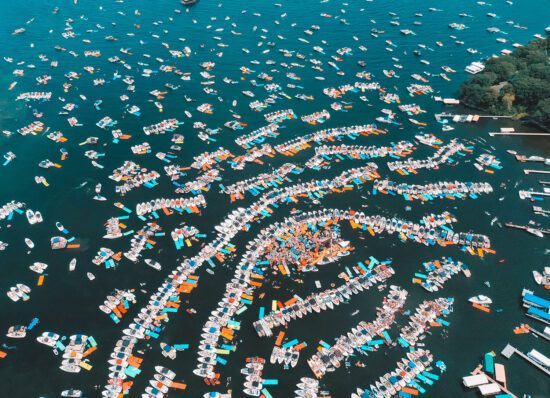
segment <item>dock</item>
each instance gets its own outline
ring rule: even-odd
[[[535,214],[543,215],[547,215],[550,214],[550,210],[546,210],[539,206],[533,206],[533,210]]]
[[[509,222],[508,222],[504,224],[506,225],[505,226],[509,228],[513,228],[527,231],[529,232],[530,227],[519,225],[514,224]],[[545,234],[550,234],[550,229],[538,228],[535,229]]]
[[[550,171],[544,170],[539,170],[525,169],[524,172],[526,175],[533,174],[550,174]]]
[[[538,363],[525,354],[518,350],[510,344],[506,344],[508,345],[502,350],[501,355],[508,359],[514,354],[516,354],[543,372],[548,376],[550,376],[550,370],[549,370]]]
[[[514,394],[508,390],[506,385],[503,385],[495,380],[482,370],[484,365],[480,364],[475,370],[470,373],[473,375],[481,374],[485,375],[488,380],[492,383],[494,383],[498,385],[502,392],[509,395],[513,398],[519,398]]]
[[[435,118],[454,118],[455,116],[460,118],[463,119],[467,118],[469,116],[475,116],[477,120],[478,119],[481,118],[502,119],[511,119],[512,117],[513,116],[501,115],[484,115],[474,114],[476,115],[468,114],[458,114],[442,113],[438,113],[440,114],[435,114]]]
[[[529,325],[526,325],[528,330],[535,335],[544,339],[548,341],[550,341],[550,336],[547,335],[535,329]]]
[[[550,133],[541,133],[521,132],[488,132],[489,136],[493,137],[494,136],[550,136]]]
[[[550,197],[550,192],[541,192],[533,191],[521,190],[520,192],[519,190],[520,199],[528,199],[532,197],[530,196],[541,196]]]

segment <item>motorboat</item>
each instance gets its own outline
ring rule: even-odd
[[[479,295],[469,298],[469,301],[472,303],[483,305],[488,305],[492,304],[492,299],[487,296],[483,295]]]
[[[162,267],[159,262],[156,261],[151,259],[144,259],[145,263],[152,268],[158,271],[160,271]]]

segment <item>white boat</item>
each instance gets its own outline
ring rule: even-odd
[[[61,392],[61,397],[65,397],[78,398],[83,396],[82,393],[82,391],[74,389],[70,388],[72,389],[65,390]]]
[[[39,262],[35,262],[28,268],[41,275],[48,266],[47,264]]]
[[[479,295],[469,298],[469,301],[472,303],[483,305],[488,305],[492,304],[492,299],[487,296],[483,295]]]
[[[33,249],[35,245],[34,246],[34,242],[31,239],[27,238],[25,238],[25,242],[27,246],[31,249]]]
[[[76,267],[77,261],[77,260],[78,259],[74,258],[70,261],[69,266],[69,271],[74,271]]]
[[[483,63],[476,61],[468,65],[465,69],[465,71],[471,74],[476,74],[481,72],[485,69],[485,65]]]
[[[154,269],[158,271],[160,271],[162,267],[161,266],[158,262],[151,259],[145,259],[145,263]]]
[[[95,279],[95,275],[90,272],[87,272],[87,276],[90,281],[93,281]]]
[[[11,326],[8,330],[6,336],[10,338],[23,338],[26,336],[26,332],[27,328],[24,326]]]
[[[33,225],[37,223],[36,215],[35,214],[33,210],[29,209],[28,208],[25,212],[26,217],[29,223],[29,224]]]
[[[155,371],[159,374],[166,377],[167,378],[172,380],[174,379],[176,375],[174,372],[167,368],[160,366],[155,366]]]
[[[526,231],[529,233],[540,238],[544,238],[544,233],[540,230],[536,228],[528,227],[527,226]]]
[[[37,223],[39,223],[43,222],[43,219],[42,214],[38,211],[36,211],[35,214],[35,218]]]
[[[535,279],[536,283],[540,285],[542,283],[543,277],[541,273],[535,270],[533,271],[532,271],[534,279]]]

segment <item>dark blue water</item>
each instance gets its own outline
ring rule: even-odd
[[[438,75],[443,64],[456,69],[449,82],[435,76],[428,79],[437,96],[457,97],[466,64],[531,39],[533,34],[542,32],[550,19],[547,1],[517,1],[512,6],[502,1],[479,7],[474,1],[377,2],[283,2],[280,8],[271,3],[236,1],[221,4],[203,1],[180,15],[178,1],[133,2],[81,1],[77,5],[33,0],[7,3],[0,14],[0,55],[14,58],[14,63],[0,62],[0,86],[6,89],[0,99],[0,130],[15,130],[35,120],[32,109],[45,113],[41,120],[52,130],[61,130],[70,141],[59,145],[42,136],[0,136],[0,153],[13,151],[18,159],[0,170],[0,204],[16,199],[43,213],[45,222],[31,227],[22,216],[0,223],[0,240],[10,244],[0,255],[0,292],[20,282],[32,287],[31,301],[14,303],[2,294],[0,332],[39,316],[40,324],[21,341],[0,337],[0,342],[17,347],[0,364],[3,397],[56,397],[62,389],[77,387],[90,397],[101,396],[93,387],[107,382],[107,359],[122,331],[149,297],[139,292],[137,302],[118,326],[96,308],[115,287],[154,290],[183,257],[195,254],[199,245],[176,252],[168,233],[182,221],[196,226],[212,240],[214,227],[233,207],[252,204],[251,196],[234,205],[214,187],[205,194],[208,204],[202,215],[161,217],[159,222],[168,235],[144,256],[156,258],[163,266],[162,272],[123,260],[115,270],[100,269],[90,262],[102,245],[117,251],[129,248],[129,237],[113,241],[101,240],[107,218],[123,214],[111,204],[120,200],[132,209],[137,202],[174,195],[171,183],[164,175],[155,189],[138,188],[122,198],[115,194],[115,184],[106,177],[127,158],[163,174],[164,163],[153,156],[133,156],[129,147],[147,140],[155,153],[169,151],[169,136],[143,136],[142,127],[172,116],[186,122],[178,131],[185,135],[185,144],[175,163],[188,166],[196,154],[223,146],[239,156],[243,150],[232,142],[237,135],[266,125],[261,113],[250,111],[241,90],[252,90],[260,100],[267,95],[262,88],[255,88],[247,82],[263,70],[284,87],[289,82],[305,87],[301,90],[283,88],[290,96],[300,92],[316,97],[314,101],[280,100],[267,111],[292,107],[299,116],[328,108],[332,100],[322,94],[322,88],[356,82],[357,60],[367,61],[366,69],[389,92],[399,93],[402,103],[416,102],[429,112],[416,118],[429,124],[423,129],[447,141],[455,136],[473,142],[475,154],[488,150],[501,158],[504,169],[492,175],[476,171],[472,156],[456,165],[403,177],[388,171],[383,160],[378,162],[381,173],[394,180],[418,183],[453,179],[491,182],[496,192],[474,200],[419,203],[382,195],[362,199],[368,189],[326,196],[322,207],[350,208],[375,214],[396,215],[416,221],[425,214],[448,210],[457,216],[456,231],[470,230],[490,236],[497,254],[474,258],[455,247],[441,248],[399,243],[393,236],[361,239],[347,226],[342,233],[356,248],[354,253],[298,285],[277,276],[258,291],[267,293],[239,317],[238,348],[222,371],[222,383],[237,397],[243,396],[239,371],[248,355],[269,356],[274,340],[258,338],[251,327],[260,306],[270,307],[271,299],[287,300],[292,294],[307,295],[317,278],[327,287],[346,266],[372,256],[382,259],[391,258],[397,272],[392,282],[410,290],[407,310],[431,296],[410,281],[423,262],[446,255],[469,264],[473,277],[468,279],[458,274],[442,292],[456,301],[445,332],[436,331],[424,341],[436,357],[446,362],[449,369],[425,395],[432,397],[475,395],[462,389],[459,379],[475,368],[486,351],[499,352],[509,341],[524,351],[534,348],[549,354],[545,344],[529,335],[515,336],[512,328],[527,321],[519,301],[523,286],[545,295],[532,279],[531,271],[547,265],[547,240],[490,225],[491,218],[523,224],[532,219],[544,223],[531,212],[531,203],[519,200],[516,190],[536,186],[540,176],[522,174],[523,167],[504,151],[512,148],[520,153],[548,156],[549,141],[511,137],[488,138],[487,132],[506,126],[530,130],[514,122],[486,119],[474,125],[455,125],[456,130],[443,134],[431,115],[444,111],[469,112],[459,107],[445,108],[427,96],[409,98],[405,87],[415,81],[409,75],[426,71]],[[208,389],[191,371],[195,364],[200,329],[222,294],[239,256],[211,275],[201,271],[199,287],[182,307],[196,308],[198,314],[174,313],[159,341],[192,345],[173,362],[162,357],[156,340],[148,351],[130,396],[142,394],[155,365],[166,365],[190,386],[183,396],[199,397]],[[312,355],[319,340],[331,341],[362,320],[370,321],[383,293],[372,291],[358,296],[336,310],[292,323],[286,336],[308,342],[297,368],[289,372],[268,364],[263,376],[279,379],[279,386],[268,388],[274,397],[291,397],[299,377],[312,375],[305,360]],[[335,397],[348,396],[355,387],[367,385],[394,367],[395,361],[404,355],[404,349],[390,348],[359,358],[367,368],[340,369],[323,378],[323,386]],[[71,376],[57,368],[62,360],[34,339],[44,330],[66,335],[81,333],[95,336],[100,348],[89,357],[94,369]],[[366,93],[368,104],[351,92],[342,99],[354,103],[348,113],[331,112],[332,118],[320,128],[296,120],[284,123],[279,138],[269,140],[272,145],[323,128],[373,122],[383,108],[398,109],[379,100],[375,93]],[[506,366],[509,388],[518,395],[550,396],[550,384],[543,374],[516,358],[509,360],[497,356]],[[313,153],[309,149],[290,159],[279,155],[262,166],[253,163],[237,173],[224,164],[223,185],[245,179],[288,161],[302,165]],[[376,146],[411,138],[420,130],[399,113],[403,126],[388,126],[388,134],[344,142]],[[81,243],[80,250],[52,252],[48,239],[57,233],[55,222],[60,220]],[[263,227],[288,215],[291,206],[282,206],[271,219],[265,219],[234,239],[240,257],[247,242]],[[314,45],[321,45],[329,55],[342,46],[353,47],[353,54],[339,64],[346,76],[339,76],[327,63],[330,59],[311,50]],[[189,83],[161,70],[150,78],[141,77],[141,61],[158,71],[157,57],[193,76]],[[214,61],[215,86],[223,102],[201,90],[200,62]],[[94,125],[107,114],[119,122],[117,127],[134,138],[113,145],[110,134]],[[89,136],[99,136],[102,170],[93,167],[83,153],[91,147],[77,145]],[[198,121],[223,130],[209,146],[197,138],[191,122]],[[305,171],[299,179],[328,178],[362,162],[349,160],[321,172]],[[45,103],[14,102],[18,93],[35,90],[53,91],[53,100]],[[235,110],[249,126],[237,134],[224,128],[233,99],[239,100]],[[163,114],[158,112],[148,93],[154,89],[164,90],[164,82],[182,86],[166,95]],[[282,48],[324,61],[324,73],[311,70],[306,61],[284,57],[277,51]],[[472,309],[466,299],[481,293],[493,298],[493,312],[486,314]],[[85,126],[71,128],[61,110],[60,96],[80,107],[71,113]],[[44,287],[35,287],[37,276],[27,267],[37,260],[49,264]],[[114,71],[135,77],[136,92],[130,94],[121,80],[111,81]],[[194,53],[188,58],[172,59],[162,42],[177,50],[189,45]],[[240,81],[240,65],[257,71],[235,86],[222,83],[223,76]],[[131,96],[127,103],[141,107],[142,117],[125,114],[120,94]],[[82,75],[67,93],[63,93],[64,74],[72,70]],[[107,203],[92,201],[94,185],[102,182]],[[67,40],[60,37],[68,17],[78,37]],[[436,51],[421,50],[429,65],[424,65],[411,52],[421,43]],[[40,169],[37,163],[46,158],[62,164],[62,169]],[[194,108],[205,101],[214,104],[214,115],[201,114]],[[106,61],[115,54],[132,66],[132,71]],[[307,65],[287,70],[278,65],[265,65],[266,60]],[[53,76],[48,86],[37,86],[35,78],[44,74]],[[36,186],[34,175],[45,175],[51,187]],[[446,26],[453,21],[467,24],[469,29],[454,31]],[[40,53],[60,64],[55,70],[37,57]],[[319,16],[321,12],[345,18],[349,25]],[[101,50],[102,58],[84,58],[84,50]],[[139,229],[143,223],[134,216],[126,222],[128,228]],[[401,78],[387,79],[381,70],[394,68]],[[322,28],[311,37],[301,33],[315,23]],[[429,155],[433,149],[421,147],[414,154],[418,159]],[[67,265],[72,257],[78,257],[77,271],[69,273]],[[37,247],[28,255],[24,237],[32,238]],[[389,12],[397,13],[401,26],[391,26]],[[488,26],[497,26],[507,34],[487,34]],[[106,86],[93,87],[92,79],[105,77]],[[69,159],[59,162],[61,146],[69,151]],[[399,29],[414,29],[416,36],[400,36]],[[11,75],[15,68],[26,70],[24,79]],[[10,32],[24,25],[26,33],[13,37]],[[376,39],[369,35],[372,28],[386,31]],[[285,77],[288,70],[302,78],[296,82]],[[398,46],[388,53],[384,40],[390,40]],[[268,54],[262,54],[270,40],[277,44]],[[101,112],[93,108],[95,99],[103,99]],[[300,202],[299,209],[312,209],[320,206]],[[83,70],[84,65],[96,68],[93,76]],[[89,270],[97,276],[92,283],[85,276]],[[60,54],[53,47],[58,44],[69,51]],[[514,29],[508,19],[529,29]],[[193,121],[186,119],[184,109],[193,112]],[[468,54],[467,47],[477,48],[479,55]],[[12,81],[19,82],[12,92],[6,90]],[[107,35],[118,37],[116,43],[104,40]],[[496,37],[508,38],[508,44],[497,43]],[[461,12],[471,14],[474,18],[459,18]],[[442,8],[442,12],[428,12],[429,7]],[[499,18],[487,18],[486,12],[494,12]],[[122,54],[118,49],[127,48],[133,55]],[[57,4],[61,10],[56,16],[51,11]],[[184,94],[198,101],[185,103]],[[456,45],[450,34],[466,44]],[[272,284],[284,286],[279,290],[269,289]],[[306,36],[310,45],[296,40]],[[359,44],[368,48],[367,52],[358,51]],[[313,79],[322,73],[324,82]],[[389,334],[398,336],[397,326]]]

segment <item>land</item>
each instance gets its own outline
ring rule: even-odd
[[[460,92],[461,100],[465,105],[497,115],[510,115],[520,119],[527,119],[545,130],[550,131],[550,61],[549,57],[550,43],[550,36],[544,39],[536,39],[524,46],[517,49],[508,55],[504,55],[488,59],[484,71],[469,78],[461,87]]]

